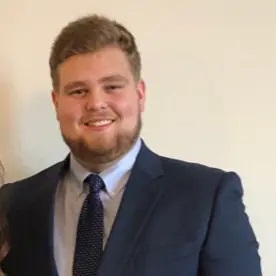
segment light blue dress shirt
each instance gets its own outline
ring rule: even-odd
[[[76,236],[78,221],[82,205],[88,193],[88,188],[82,184],[84,180],[91,172],[88,171],[78,163],[72,154],[70,156],[70,169],[63,179],[58,185],[55,200],[54,233],[54,256],[59,276],[67,276],[72,275],[72,270],[75,246]],[[106,244],[122,198],[125,186],[129,178],[131,171],[141,147],[141,141],[139,138],[129,152],[109,168],[99,174],[105,183],[105,190],[101,192],[100,196],[104,207],[104,246]]]

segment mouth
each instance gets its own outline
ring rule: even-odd
[[[106,128],[110,126],[115,120],[108,119],[105,119],[101,120],[94,120],[88,121],[84,123],[85,126],[91,128],[89,129],[101,130]]]

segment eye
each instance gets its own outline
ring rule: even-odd
[[[75,89],[68,92],[68,95],[77,96],[81,96],[85,95],[88,91],[88,89],[82,88],[80,89]]]
[[[110,92],[117,91],[123,88],[123,86],[121,85],[109,85],[105,86],[105,91]]]

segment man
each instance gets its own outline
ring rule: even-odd
[[[41,275],[158,276],[261,276],[258,245],[245,212],[242,200],[242,187],[238,176],[234,173],[227,173],[220,170],[160,156],[150,151],[140,137],[141,119],[145,101],[145,85],[140,75],[141,67],[140,56],[133,36],[126,28],[114,21],[95,15],[73,21],[63,29],[54,42],[50,58],[50,65],[53,88],[52,97],[63,138],[70,149],[70,154],[65,160],[29,178],[7,186],[13,196],[9,217],[11,249],[3,265],[5,272],[9,275]]]

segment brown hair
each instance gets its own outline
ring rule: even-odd
[[[1,262],[1,258],[2,250],[5,245],[9,244],[8,239],[9,241],[8,234],[8,225],[6,216],[7,214],[5,209],[1,208],[0,213],[0,260]]]
[[[0,187],[3,183],[4,185],[4,167],[1,161],[0,162]]]
[[[1,188],[0,197],[0,260],[1,262],[3,251],[3,247],[7,245],[8,243],[8,230],[7,215],[8,199],[5,187],[3,187]],[[3,165],[0,160],[0,175],[1,185],[4,183],[4,169]],[[2,182],[3,179],[3,183]]]
[[[93,15],[83,17],[71,22],[61,30],[60,34],[58,35],[53,44],[49,60],[52,82],[54,88],[58,87],[58,71],[57,73],[58,66],[71,56],[79,54],[92,53],[108,46],[114,46],[119,48],[126,54],[134,77],[137,82],[140,78],[141,70],[141,58],[133,35],[121,24],[115,21],[102,16]]]

